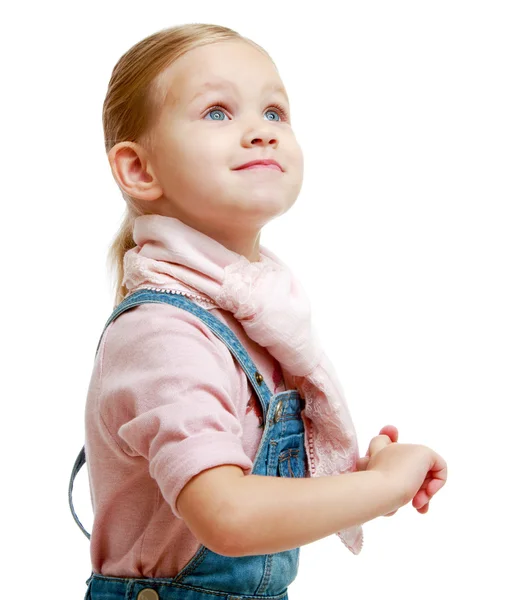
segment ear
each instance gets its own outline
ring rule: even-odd
[[[148,156],[144,148],[135,142],[118,142],[108,153],[108,159],[113,176],[116,182],[127,195],[142,201],[149,201],[156,200],[163,195],[163,189],[155,176]]]

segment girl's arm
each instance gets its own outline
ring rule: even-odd
[[[226,465],[207,470],[194,477],[180,493],[177,502],[179,512],[192,532],[202,543],[213,551],[226,556],[244,556],[279,552],[302,546],[352,526],[361,524],[395,510],[404,503],[399,490],[393,488],[383,474],[375,471],[359,471],[340,475],[314,478],[288,478],[253,475],[245,476],[241,468],[231,465]]]

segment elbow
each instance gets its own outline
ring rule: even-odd
[[[213,523],[213,530],[210,536],[210,543],[207,547],[214,552],[221,555],[229,557],[238,557],[245,556],[245,549],[246,547],[244,534],[246,529],[241,526],[241,520],[237,514],[237,510],[230,508],[221,510],[219,515],[217,515]]]

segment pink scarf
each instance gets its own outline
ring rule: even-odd
[[[240,323],[250,338],[262,346],[293,376],[300,395],[305,399],[305,409],[301,412],[305,425],[305,444],[311,477],[336,475],[355,471],[359,453],[356,435],[341,385],[333,367],[323,350],[312,327],[310,304],[302,287],[287,265],[264,246],[259,245],[260,261],[252,262],[242,255],[230,250],[212,238],[174,218],[160,215],[141,215],[134,220],[133,238],[137,245],[124,254],[124,284],[130,292],[149,285],[181,291],[178,281],[199,294],[211,305],[231,312]],[[335,532],[352,553],[359,554],[363,544],[363,528],[359,525]]]

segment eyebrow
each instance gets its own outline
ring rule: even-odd
[[[237,87],[234,83],[224,79],[220,79],[216,80],[208,81],[204,83],[199,87],[199,91],[194,95],[190,101],[191,104],[196,99],[204,94],[208,91],[214,89],[233,89],[237,90]],[[279,84],[273,84],[267,83],[262,90],[262,92],[270,90],[271,91],[281,93],[286,99],[288,103],[289,101],[287,94],[284,88]]]

